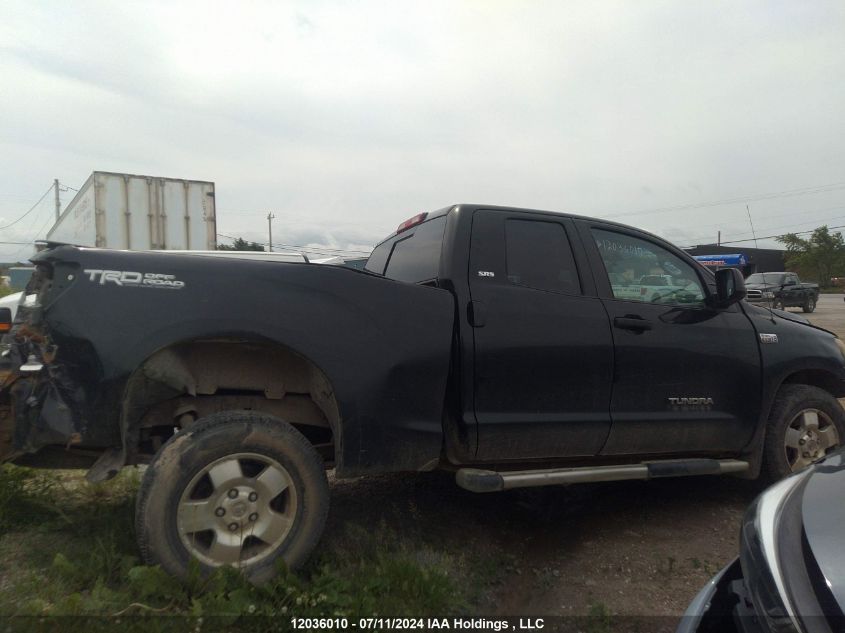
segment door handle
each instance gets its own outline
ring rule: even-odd
[[[639,332],[652,329],[652,322],[637,316],[627,316],[625,317],[618,317],[614,318],[614,326],[618,328],[635,331]]]
[[[476,328],[483,327],[486,323],[486,311],[483,303],[472,299],[467,306],[467,315],[468,321],[471,326]]]

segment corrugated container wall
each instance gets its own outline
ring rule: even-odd
[[[135,250],[163,249],[216,250],[216,221],[215,190],[213,182],[102,172],[92,173],[47,235],[48,240],[86,246]]]

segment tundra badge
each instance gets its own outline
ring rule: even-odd
[[[675,406],[688,405],[695,405],[699,406],[703,405],[707,406],[715,404],[712,397],[669,397],[668,400],[670,404]]]
[[[768,344],[774,344],[779,343],[777,334],[769,333],[760,333],[759,336],[761,343]]]

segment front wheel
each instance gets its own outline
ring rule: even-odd
[[[247,411],[212,414],[170,439],[157,454],[145,473],[136,506],[136,531],[143,558],[149,564],[158,564],[171,574],[184,578],[192,558],[198,562],[204,574],[223,565],[238,567],[254,583],[264,582],[274,575],[281,561],[293,569],[304,563],[321,536],[329,506],[329,492],[322,459],[306,438],[290,425],[270,416]]]
[[[812,313],[816,306],[816,300],[813,296],[809,296],[805,301],[804,305],[802,307],[803,313]]]
[[[845,411],[839,401],[826,391],[813,386],[792,384],[783,386],[778,393],[768,421],[764,450],[764,466],[769,481],[776,481],[819,460],[840,445],[845,437]]]

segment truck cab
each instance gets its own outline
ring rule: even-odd
[[[375,248],[366,269],[402,281],[437,285],[455,293],[460,376],[462,446],[453,447],[458,458],[481,462],[527,461],[641,455],[736,455],[751,440],[762,411],[762,402],[747,395],[763,388],[757,331],[739,304],[714,309],[715,277],[682,251],[648,233],[609,222],[535,211],[464,205],[417,218]]]

